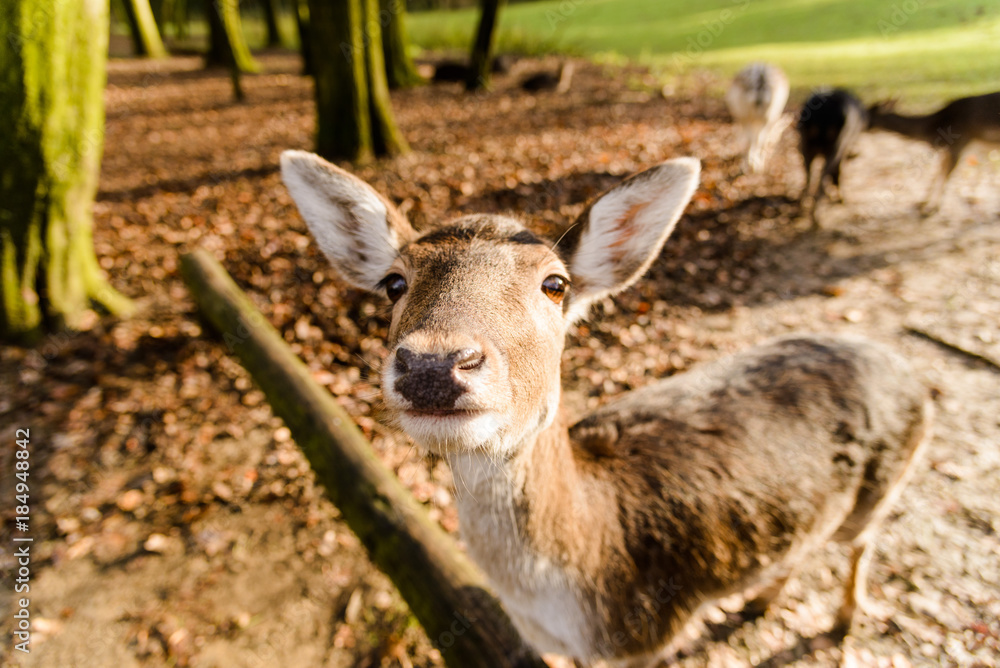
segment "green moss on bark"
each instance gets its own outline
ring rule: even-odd
[[[92,204],[96,193],[103,142],[105,65],[108,35],[108,0],[0,0],[0,13],[9,35],[0,45],[0,123],[8,130],[0,134],[0,276],[3,280],[0,336],[7,339],[32,338],[46,329],[76,326],[93,300],[114,312],[129,311],[129,302],[107,285],[99,269],[92,245]]]
[[[406,7],[405,0],[380,0],[379,22],[382,29],[382,43],[387,83],[390,89],[395,89],[411,87],[423,83],[408,53],[408,41],[405,25]]]
[[[134,48],[137,55],[153,58],[161,58],[166,56],[167,52],[162,41],[149,0],[122,0],[132,36]]]
[[[346,159],[356,162],[370,160],[373,155],[371,121],[368,109],[368,86],[366,78],[361,15],[362,0],[348,0],[332,3],[325,0],[309,0],[309,25],[317,107],[317,130],[316,151],[326,159]]]
[[[259,65],[253,58],[244,37],[239,7],[239,0],[204,0],[205,10],[209,21],[210,35],[209,52],[205,55],[208,65],[229,65],[233,62],[240,72],[255,73],[259,71]]]
[[[409,148],[394,119],[386,76],[386,67],[383,55],[379,0],[363,0],[364,6],[365,37],[364,44],[366,59],[370,114],[374,148],[376,155],[396,155],[407,152]]]
[[[377,155],[395,155],[409,150],[406,142],[394,121],[385,74],[377,0],[348,0],[332,3],[322,0],[309,0],[310,33],[317,105],[317,152],[330,160],[347,159],[356,162],[364,162]]]

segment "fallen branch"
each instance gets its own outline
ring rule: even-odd
[[[986,363],[996,369],[1000,370],[1000,361],[989,355],[978,352],[965,347],[954,341],[946,339],[939,335],[934,333],[927,329],[914,325],[909,325],[905,328],[910,333],[933,342],[948,349],[973,359]]]
[[[328,495],[367,550],[374,563],[392,580],[433,643],[440,649],[447,664],[454,668],[544,668],[546,664],[520,637],[494,597],[487,590],[483,577],[459,549],[454,540],[435,524],[390,471],[376,458],[369,444],[340,405],[314,381],[305,366],[211,255],[200,249],[181,258],[181,271],[203,315],[220,333],[267,396],[274,412],[284,420]]]

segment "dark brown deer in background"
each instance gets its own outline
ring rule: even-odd
[[[837,198],[842,199],[839,183],[841,165],[849,150],[867,125],[867,112],[859,99],[845,89],[836,89],[814,92],[805,103],[798,118],[797,129],[800,135],[800,150],[803,157],[806,175],[806,182],[800,197],[800,203],[811,219],[813,228],[818,226],[816,211],[820,200],[826,195],[827,181],[837,188]],[[824,161],[815,183],[813,164],[818,158]],[[806,210],[807,203],[811,197],[811,206]]]
[[[904,359],[871,342],[816,334],[785,338],[622,395],[571,426],[562,408],[560,367],[566,332],[596,301],[634,284],[655,260],[696,187],[700,164],[692,158],[675,159],[628,179],[589,205],[558,244],[535,235],[513,216],[488,214],[465,215],[418,234],[395,207],[363,181],[311,154],[290,150],[282,155],[282,176],[321,249],[348,283],[386,296],[393,305],[381,382],[386,418],[423,448],[446,457],[453,471],[462,536],[523,636],[540,651],[559,653],[587,663],[614,658],[622,666],[646,666],[700,607],[732,593],[752,591],[751,611],[763,611],[810,552],[832,539],[852,546],[851,569],[836,624],[838,634],[846,633],[864,593],[870,540],[929,435],[929,393]]]
[[[892,112],[894,102],[881,102],[874,105],[868,110],[870,128],[891,131],[907,137],[925,142],[942,151],[943,156],[940,174],[930,188],[928,197],[920,208],[926,214],[932,213],[940,207],[949,178],[964,150],[973,142],[978,141],[1000,145],[1000,92],[983,95],[963,98],[950,102],[938,111],[925,115],[903,115]]]

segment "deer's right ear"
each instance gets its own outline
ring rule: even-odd
[[[354,286],[373,292],[395,259],[399,248],[417,235],[404,216],[387,200],[362,180],[309,152],[288,150],[281,154],[282,179],[319,246],[336,270]]]
[[[677,158],[633,176],[598,198],[580,217],[564,237],[561,251],[568,260],[572,285],[568,307],[568,318],[571,322],[584,315],[595,300],[619,292],[634,283],[647,269],[659,253],[696,189],[700,172],[700,162],[693,158]]]

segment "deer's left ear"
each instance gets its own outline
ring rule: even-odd
[[[404,216],[384,197],[362,180],[313,154],[302,151],[284,151],[281,157],[282,177],[303,218],[323,251],[337,271],[354,286],[373,292],[395,259],[399,248],[417,235]]]
[[[677,158],[633,176],[601,196],[581,215],[563,241],[563,254],[567,258],[573,285],[568,306],[571,319],[582,317],[594,301],[625,289],[643,275],[658,254],[696,189],[700,172],[700,162],[694,158]]]

